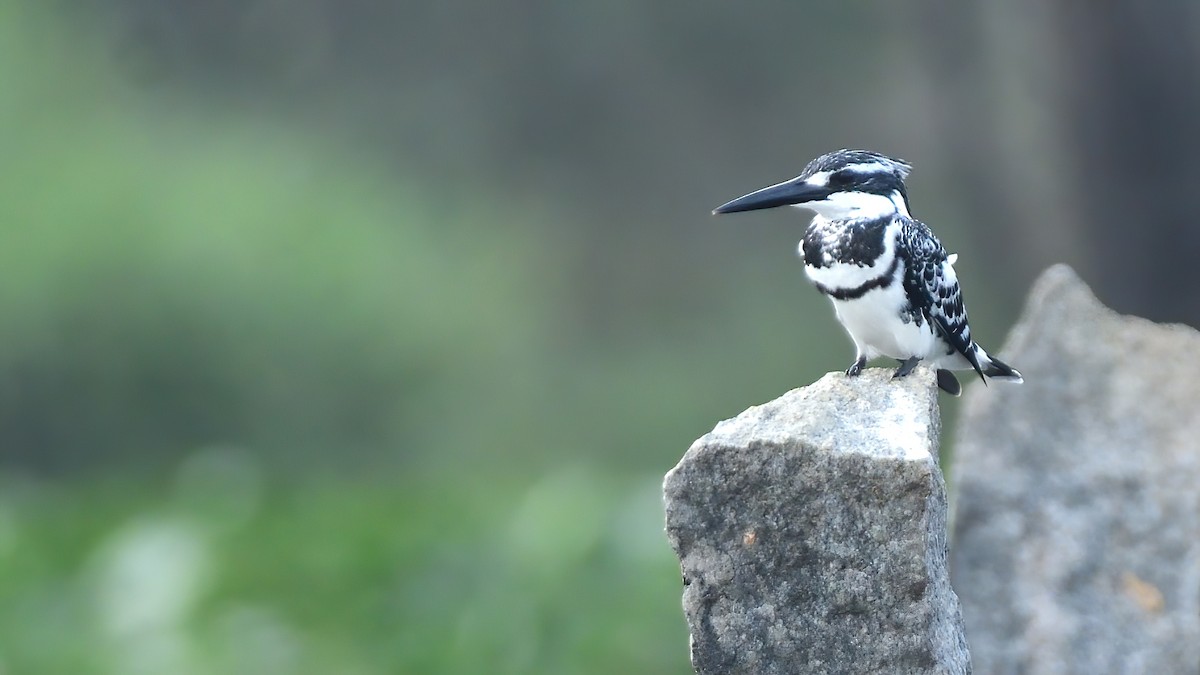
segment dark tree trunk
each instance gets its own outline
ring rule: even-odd
[[[1066,0],[978,4],[929,0],[928,11],[909,25],[921,34],[932,99],[928,112],[936,116],[957,186],[971,201],[971,209],[990,214],[996,226],[981,234],[996,263],[1011,265],[1022,279],[1056,259],[1074,264],[1111,307],[1162,321],[1181,321],[1200,327],[1200,297],[1197,264],[1200,254],[1200,220],[1195,203],[1200,190],[1200,5],[1186,0],[1147,3],[1131,0],[1085,3]]]

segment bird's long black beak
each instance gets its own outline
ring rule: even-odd
[[[771,208],[788,205],[794,205],[824,199],[831,193],[828,189],[811,185],[798,178],[758,190],[733,200],[714,209],[712,214],[723,214]]]

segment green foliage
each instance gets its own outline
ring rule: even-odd
[[[217,489],[231,475],[256,474],[246,455],[219,451],[190,458],[171,487],[146,493],[140,484],[110,483],[69,489],[8,480],[0,506],[0,661],[6,672],[122,673],[139,672],[204,673],[686,673],[686,634],[678,612],[679,579],[659,524],[658,477],[620,479],[578,467],[547,474],[532,484],[507,479],[459,483],[397,478],[370,484],[337,482],[282,486],[251,479],[223,496]]]
[[[0,6],[0,110],[0,220],[7,235],[0,257],[0,425],[6,471],[0,485],[0,669],[6,672],[337,673],[447,672],[530,673],[686,672],[686,637],[678,607],[678,573],[662,535],[657,475],[614,471],[571,459],[614,443],[600,417],[626,409],[591,409],[626,391],[631,368],[605,369],[615,356],[583,360],[557,337],[559,282],[535,214],[488,210],[485,191],[423,192],[373,160],[244,115],[169,94],[130,93],[91,48],[26,9]],[[644,453],[634,425],[627,455],[653,465]],[[68,475],[48,482],[26,478],[33,470]]]
[[[736,269],[700,326],[654,312],[622,316],[602,340],[578,329],[590,311],[567,292],[563,265],[577,258],[560,222],[547,225],[547,208],[489,194],[486,187],[430,186],[358,154],[285,126],[172,91],[134,91],[106,65],[105,52],[24,8],[8,7],[0,41],[11,59],[0,59],[0,123],[7,152],[0,154],[0,220],[9,236],[0,255],[0,438],[10,462],[63,472],[114,466],[163,467],[200,444],[231,443],[275,459],[276,469],[353,468],[400,462],[439,465],[541,463],[605,454],[627,466],[662,469],[714,420],[802,380],[803,374],[773,370],[769,363],[790,363],[803,342],[807,353],[829,352],[778,321],[777,297],[747,301]],[[749,325],[759,351],[725,359],[736,336],[744,350]]]
[[[281,122],[171,89],[134,91],[107,61],[108,51],[25,4],[0,2],[0,285],[0,625],[0,670],[5,672],[134,673],[655,673],[688,672],[677,569],[663,538],[658,478],[713,421],[804,381],[845,348],[821,337],[836,333],[831,320],[796,328],[780,310],[796,289],[777,282],[778,297],[743,292],[763,283],[757,269],[730,269],[723,294],[701,297],[690,311],[666,308],[644,280],[625,279],[639,309],[605,314],[571,291],[565,266],[586,259],[586,244],[566,234],[553,206],[490,193],[487,186],[429,185],[418,175]],[[787,368],[801,351],[814,356],[807,367]],[[670,281],[686,288],[688,269]]]
[[[195,443],[231,440],[291,454],[329,447],[392,447],[409,454],[417,438],[405,432],[448,375],[468,373],[495,378],[486,366],[537,348],[531,330],[541,324],[535,271],[520,262],[539,256],[532,234],[489,217],[492,228],[463,227],[483,219],[469,205],[435,209],[367,159],[332,150],[290,131],[194,106],[184,114],[165,98],[158,110],[122,90],[119,80],[53,58],[66,39],[36,44],[41,31],[13,32],[4,44],[23,46],[43,70],[11,67],[0,73],[0,128],[8,130],[0,167],[0,219],[9,235],[0,252],[0,371],[17,384],[1,415],[16,452],[70,453],[65,457],[26,456],[34,463],[84,463],[116,453],[182,452]]]

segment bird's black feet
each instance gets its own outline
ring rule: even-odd
[[[920,361],[920,357],[914,356],[902,362],[899,368],[895,372],[893,376],[895,378],[905,377],[913,371]]]
[[[951,371],[939,368],[936,372],[937,383],[940,389],[953,396],[959,396],[961,393],[961,386],[955,375]]]
[[[859,356],[856,360],[845,372],[846,375],[851,377],[858,376],[862,371],[866,364],[867,360],[865,356]]]

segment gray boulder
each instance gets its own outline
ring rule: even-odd
[[[700,675],[835,673],[965,673],[971,670],[957,600],[949,585],[946,558],[947,506],[943,479],[937,463],[939,415],[933,371],[921,367],[908,378],[893,379],[890,370],[871,369],[854,379],[837,373],[721,423],[695,443],[664,481],[668,538],[680,560],[684,583],[684,610],[691,634],[692,664]]]
[[[1034,287],[1023,317],[1002,353],[1024,373],[1024,386],[972,386],[965,396],[953,472],[957,511],[951,567],[979,673],[1200,673],[1200,332],[1118,315],[1102,306],[1070,269],[1062,265],[1048,270]]]

